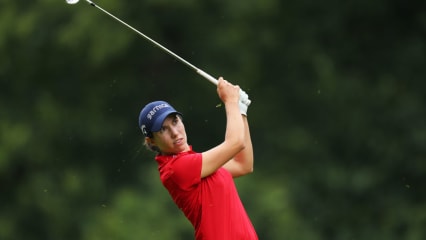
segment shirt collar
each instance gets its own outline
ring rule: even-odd
[[[168,162],[172,159],[183,156],[189,154],[194,153],[194,152],[191,145],[189,145],[189,150],[184,152],[176,153],[178,154],[168,155],[164,155],[158,154],[155,158],[155,159],[160,166]]]

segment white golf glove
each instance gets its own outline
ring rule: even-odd
[[[239,105],[240,113],[245,116],[247,116],[247,111],[249,104],[250,106],[251,101],[250,101],[246,92],[242,90],[240,90],[240,94]]]

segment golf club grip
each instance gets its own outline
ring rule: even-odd
[[[198,68],[196,72],[200,75],[204,77],[204,78],[208,80],[212,83],[216,85],[218,84],[218,80],[217,79],[213,77],[209,74],[205,72],[200,69],[199,70]]]
[[[212,83],[216,85],[218,84],[218,80],[209,74],[205,72],[200,69],[197,69],[196,72],[200,75],[204,77],[204,78],[208,80]],[[250,99],[246,99],[244,102],[247,106],[250,105],[251,101]],[[240,96],[243,96],[245,94],[241,88],[240,91]]]

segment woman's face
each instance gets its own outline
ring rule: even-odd
[[[185,129],[184,125],[180,116],[175,114],[171,114],[164,121],[161,130],[153,133],[153,138],[151,138],[151,144],[159,148],[161,153],[165,155],[170,155],[175,154],[189,150],[189,146],[187,143],[187,138]]]

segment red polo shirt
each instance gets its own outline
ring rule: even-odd
[[[194,227],[196,240],[257,240],[258,238],[254,228],[243,206],[238,194],[231,174],[223,168],[218,169],[216,172],[205,178],[201,178],[202,154],[194,152],[191,147],[191,151],[180,153],[176,155],[165,156],[159,155],[155,158],[159,166],[160,177],[163,184],[170,194],[173,200],[182,211]]]

